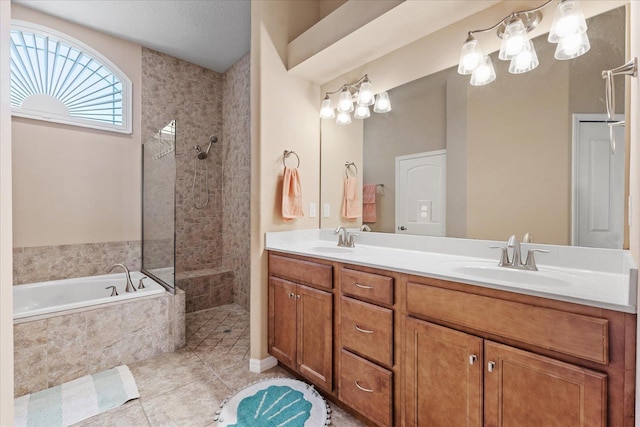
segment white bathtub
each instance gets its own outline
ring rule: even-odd
[[[145,288],[129,293],[125,292],[126,280],[124,273],[113,273],[115,274],[50,281],[13,286],[13,320],[34,316],[101,304],[110,303],[138,297],[148,296],[165,292],[164,288],[150,278],[144,279]],[[131,272],[131,279],[136,288],[140,278],[145,276],[140,272]],[[118,296],[111,296],[111,290],[105,287],[116,285]]]

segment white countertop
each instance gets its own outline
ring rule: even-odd
[[[628,251],[531,244],[522,244],[522,255],[526,258],[526,249],[532,247],[550,250],[549,254],[535,253],[539,271],[515,270],[497,266],[500,252],[487,248],[492,245],[504,246],[504,242],[373,233],[358,233],[355,248],[344,248],[336,246],[337,238],[331,231],[314,229],[266,233],[266,249],[300,255],[463,283],[630,313],[636,313],[637,285],[637,269]]]

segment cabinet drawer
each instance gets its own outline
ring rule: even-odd
[[[407,311],[410,313],[465,326],[482,331],[603,364],[609,364],[609,322],[605,319],[571,313],[457,291],[417,283],[407,282]]]
[[[393,363],[393,311],[348,297],[341,296],[340,327],[341,345],[363,356],[390,367]]]
[[[393,305],[393,278],[376,274],[368,273],[346,268],[341,268],[340,273],[340,278],[341,290],[343,293],[358,297],[370,301],[388,305]]]
[[[340,400],[358,411],[377,424],[383,426],[392,426],[392,372],[378,366],[343,349],[341,353],[340,361],[339,396]]]
[[[308,284],[329,289],[333,289],[333,266],[281,256],[269,253],[269,274],[279,277],[288,279],[299,283]]]

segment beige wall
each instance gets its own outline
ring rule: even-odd
[[[320,157],[318,107],[319,87],[301,78],[286,72],[286,47],[291,34],[302,28],[307,28],[319,18],[315,1],[283,0],[284,1],[252,2],[251,81],[251,101],[252,119],[251,130],[252,148],[251,249],[251,299],[250,303],[251,345],[251,358],[263,360],[267,355],[267,261],[264,250],[264,235],[266,231],[319,228],[318,218],[309,218],[309,202],[319,202],[319,161]],[[283,150],[294,150],[300,156],[300,165],[304,218],[286,222],[282,220],[280,207]]]
[[[12,175],[11,152],[12,148],[11,139],[11,120],[9,100],[10,74],[10,60],[9,37],[11,10],[11,4],[7,1],[0,1],[0,425],[5,426],[13,425],[14,380],[13,365],[13,321],[12,310],[13,306],[12,281]]]
[[[358,172],[358,194],[362,195],[363,175],[363,153],[362,146],[364,121],[354,119],[350,125],[339,125],[332,119],[321,119],[321,134],[322,140],[328,142],[322,144],[321,176],[322,176],[320,205],[318,205],[318,216],[321,222],[321,228],[329,228],[334,229],[339,226],[350,227],[360,227],[362,223],[362,217],[354,219],[347,219],[342,217],[342,213],[344,194],[345,170],[345,162],[355,162]],[[330,205],[329,217],[324,216],[324,204]],[[355,169],[351,166],[349,172],[349,176],[353,176]]]
[[[12,118],[13,142],[13,171],[14,247],[24,247],[117,241],[139,240],[141,236],[141,206],[140,189],[141,175],[140,98],[141,76],[141,47],[13,4],[12,17],[42,25],[67,34],[84,42],[108,58],[131,79],[133,88],[133,132],[129,135],[21,118]]]

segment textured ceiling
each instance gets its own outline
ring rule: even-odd
[[[222,73],[248,52],[250,48],[250,0],[244,0],[54,0],[12,0],[14,3],[115,36]]]

